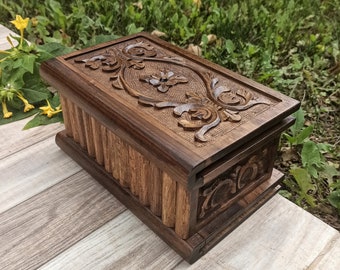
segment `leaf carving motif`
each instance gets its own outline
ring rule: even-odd
[[[185,130],[195,131],[195,139],[200,142],[207,142],[205,134],[211,129],[226,121],[235,122],[239,122],[242,118],[239,112],[246,110],[258,104],[269,104],[267,100],[255,97],[252,92],[244,89],[231,89],[219,82],[219,78],[208,72],[202,72],[189,63],[185,62],[182,58],[169,56],[159,55],[154,47],[150,44],[142,40],[138,40],[127,45],[121,50],[114,48],[107,49],[104,53],[93,56],[89,58],[75,59],[75,63],[84,63],[85,67],[94,70],[100,69],[104,72],[110,73],[110,80],[113,88],[117,90],[124,90],[132,96],[137,98],[139,103],[146,106],[152,106],[158,109],[173,107],[174,116],[180,117],[186,112],[190,118],[178,120],[178,124]],[[176,74],[170,67],[174,65],[187,68],[198,75],[207,89],[205,95],[188,89],[185,93],[185,102],[182,100],[175,101],[166,100],[166,95],[161,99],[148,96],[137,89],[132,88],[124,77],[124,69],[144,70],[145,66],[148,61],[166,63],[167,69],[161,69],[157,74],[140,74],[139,80],[150,85],[159,93],[167,93],[171,88],[175,89],[178,84],[186,84],[190,83],[188,78],[180,74]]]

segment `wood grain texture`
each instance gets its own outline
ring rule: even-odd
[[[169,175],[164,172],[163,171],[162,181],[163,179],[162,190],[162,220],[165,225],[169,227],[173,227],[175,226],[176,214],[176,194],[177,186],[176,181],[173,180]]]
[[[307,269],[313,261],[335,238],[339,237],[339,232],[325,224],[321,221],[290,202],[279,195],[275,195],[274,197],[223,240],[213,249],[193,265],[184,262],[174,269],[213,269],[254,270],[271,269],[275,270],[280,269]],[[336,257],[334,264],[340,265],[340,258]],[[335,244],[339,245],[339,241]]]
[[[190,207],[190,197],[189,199],[190,194],[182,185],[178,184],[177,187],[176,209],[176,213],[175,232],[183,239],[185,239],[189,237],[189,230],[190,226],[189,226],[191,210]]]
[[[329,242],[316,258],[313,262],[313,263],[306,268],[309,270],[321,270],[336,269],[340,269],[340,235],[338,234],[330,241]]]
[[[80,171],[81,169],[75,162],[61,151],[54,143],[54,137],[50,137],[50,138],[35,144],[11,155],[0,162],[0,213],[3,212],[61,181],[66,178]],[[46,133],[49,134],[48,127]]]
[[[32,117],[30,118],[21,120],[13,123],[0,126],[0,160],[1,160],[15,153],[36,143],[54,135],[58,132],[65,128],[64,126],[58,123],[45,126],[41,126],[27,130],[22,130],[25,125]]]
[[[62,269],[67,265],[68,269],[147,269],[164,270],[169,269],[173,269],[182,259],[146,226],[129,211],[127,210],[105,225],[87,237],[40,268],[40,270],[47,270]]]
[[[0,236],[1,240],[0,251],[0,264],[2,269],[34,269],[51,259],[115,217],[125,209],[115,198],[100,185],[96,182],[86,173],[82,171],[72,176],[49,189],[41,193],[22,204],[0,215]]]

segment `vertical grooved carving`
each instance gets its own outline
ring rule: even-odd
[[[153,162],[152,164],[150,161],[150,166],[148,169],[149,178],[150,184],[150,208],[153,213],[158,216],[161,216],[162,210],[162,199],[161,201],[162,195],[162,174],[158,167],[156,167]]]
[[[184,187],[180,185],[165,172],[160,169],[152,162],[136,150],[125,141],[84,111],[68,100],[62,99],[63,105],[65,109],[66,128],[69,136],[72,136],[76,142],[80,144],[83,149],[87,150],[89,156],[95,158],[96,162],[104,167],[122,187],[128,188],[133,196],[137,197],[140,202],[143,206],[148,207],[153,214],[161,218],[164,225],[174,229],[179,236],[184,239],[189,238],[190,208],[190,194]]]
[[[78,143],[79,143],[79,133],[78,124],[76,120],[78,120],[73,116],[75,116],[76,110],[76,106],[70,101],[69,100],[68,104],[70,120],[70,124],[72,132],[72,136],[74,140]]]
[[[190,209],[190,195],[188,191],[180,184],[178,182],[177,189],[176,210],[176,215],[175,232],[183,239],[187,239],[189,236],[189,231]]]
[[[147,171],[150,165],[150,161],[148,160],[144,157],[142,157],[141,164],[140,163],[141,169],[140,187],[139,190],[139,198],[142,204],[145,206],[149,205],[149,198],[148,193],[149,195],[148,184],[148,180],[149,174],[148,176]]]
[[[141,155],[131,147],[129,147],[129,157],[131,170],[130,171],[131,182],[130,183],[130,189],[133,195],[135,196],[139,196],[139,184],[141,177]]]
[[[103,153],[103,147],[101,139],[101,125],[92,117],[91,116],[92,131],[94,144],[95,152],[95,157],[97,161],[100,165],[103,165],[104,160]]]
[[[118,139],[116,135],[112,132],[110,132],[111,142],[112,140],[111,157],[111,163],[112,175],[118,182],[119,180],[119,155],[117,145],[117,141]]]
[[[77,106],[74,106],[75,110],[75,116],[74,116],[76,119],[76,127],[78,131],[78,133],[79,143],[82,148],[86,149],[86,144],[85,131],[83,118],[82,114],[82,110]]]
[[[92,131],[92,125],[90,117],[85,111],[82,111],[83,118],[84,124],[85,135],[86,141],[86,148],[88,152],[89,156],[94,157],[95,155],[94,141]]]
[[[107,172],[112,172],[111,166],[110,149],[112,147],[111,136],[109,136],[108,132],[109,132],[105,126],[101,126],[101,130],[102,140],[103,150],[104,166]]]
[[[63,116],[66,133],[68,136],[73,137],[72,125],[71,123],[70,110],[69,101],[66,99],[65,99],[63,95],[60,95],[60,100],[63,110]]]
[[[162,179],[162,220],[164,224],[165,225],[169,227],[173,227],[175,226],[176,214],[176,187],[177,189],[176,181],[173,180],[167,173],[163,172]]]
[[[127,143],[118,137],[116,137],[117,146],[119,159],[118,165],[119,169],[119,178],[118,178],[121,185],[121,186],[125,187],[129,187],[130,180],[129,177],[129,173],[130,169],[129,166],[129,162],[128,151],[129,147]]]

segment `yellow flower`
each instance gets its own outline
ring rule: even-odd
[[[16,15],[16,19],[12,21],[10,21],[11,23],[15,25],[15,26],[18,30],[22,31],[27,27],[29,20],[29,18],[27,18],[23,19],[20,15]]]
[[[7,119],[8,118],[12,117],[13,113],[8,111],[6,102],[3,100],[2,101],[2,106],[3,114],[3,118]]]
[[[47,104],[47,106],[40,107],[39,109],[43,111],[42,112],[41,114],[43,114],[48,115],[46,116],[50,118],[54,115],[61,112],[62,110],[61,111],[61,106],[58,106],[56,109],[58,110],[53,109],[48,100],[46,100]]]
[[[29,104],[29,102],[24,97],[21,93],[18,92],[17,95],[18,98],[23,102],[25,106],[24,108],[24,112],[27,112],[35,108],[32,104]]]
[[[24,30],[27,26],[29,21],[29,18],[27,18],[23,19],[20,15],[16,15],[16,19],[10,22],[15,25],[15,26],[20,32],[21,39],[20,40],[20,46],[22,45],[24,37]]]
[[[27,112],[35,108],[34,105],[27,103],[26,105],[25,103],[24,112]]]

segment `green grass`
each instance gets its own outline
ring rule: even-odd
[[[285,182],[285,195],[303,207],[322,216],[329,214],[335,216],[339,225],[340,198],[339,171],[340,135],[339,113],[340,97],[340,53],[339,49],[340,33],[340,0],[325,1],[295,0],[279,0],[275,1],[257,0],[205,0],[199,8],[190,0],[177,1],[173,0],[163,1],[148,0],[140,1],[94,1],[84,0],[80,1],[52,0],[43,1],[25,0],[12,1],[0,0],[0,13],[1,23],[13,29],[8,22],[18,14],[38,20],[38,25],[30,25],[28,38],[31,42],[44,43],[56,41],[77,49],[83,48],[92,44],[141,31],[159,30],[165,33],[164,39],[181,47],[186,47],[191,43],[202,46],[202,56],[212,61],[253,79],[301,101],[303,110],[303,118],[299,130],[289,130],[281,141],[281,154],[286,154],[286,160],[279,159],[277,163],[287,174]],[[216,34],[217,40],[210,44],[206,43],[208,34]],[[293,153],[299,159],[287,158],[287,152]],[[306,161],[307,156],[315,157],[312,161]],[[299,133],[308,131],[308,135]]]

